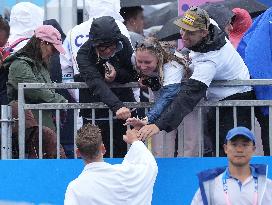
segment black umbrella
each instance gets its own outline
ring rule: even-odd
[[[167,2],[173,2],[178,0],[122,0],[120,1],[121,7],[131,7],[135,6],[148,5],[154,5]]]
[[[145,28],[148,28],[153,26],[164,25],[171,19],[177,16],[178,16],[178,2],[176,1],[162,8],[151,13],[150,15],[146,16],[145,17]]]
[[[240,8],[247,10],[250,14],[253,19],[268,9],[269,8],[265,5],[256,0],[226,0],[222,2],[214,2],[211,4],[222,4],[229,8],[229,9]]]
[[[224,14],[220,15],[219,16],[220,12],[215,12],[210,8],[214,8],[221,9],[221,13],[223,10],[223,8],[229,8],[227,9],[231,10],[234,8],[242,8],[247,10],[250,14],[252,18],[253,18],[264,12],[268,7],[259,2],[255,0],[224,0],[226,1],[218,2],[212,2],[205,4],[201,5],[200,7],[204,9],[207,9],[209,14],[212,13],[212,15],[211,15],[214,19],[218,23],[222,30],[225,25],[227,19],[231,17],[231,13],[230,13],[226,10]],[[175,17],[168,21],[167,23],[163,24],[164,25],[160,31],[158,31],[156,35],[158,39],[163,40],[175,40],[180,38],[180,35],[179,28],[172,22],[176,19],[180,17]],[[209,5],[215,5],[213,6],[207,6]],[[160,18],[156,17],[154,18],[158,19]]]
[[[180,39],[181,35],[180,34],[180,28],[173,23],[173,22],[179,18],[181,18],[182,17],[178,16],[176,17],[175,17],[170,20],[157,32],[155,36],[160,40],[164,41],[168,41]]]

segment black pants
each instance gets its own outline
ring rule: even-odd
[[[219,156],[225,156],[223,145],[228,131],[234,127],[233,111],[233,107],[220,107],[219,110]],[[204,145],[206,150],[213,150],[213,156],[215,152],[216,140],[216,109],[212,107],[208,113],[207,120],[207,129],[205,132],[206,137],[204,141],[205,145]],[[261,113],[260,108],[256,107],[255,110],[255,115],[262,128],[262,138],[265,155],[269,154],[269,145],[268,140],[269,142],[268,127],[268,117],[266,117]],[[243,126],[251,129],[251,108],[247,107],[239,106],[237,109],[237,126]],[[223,100],[252,100],[256,99],[253,91],[249,91],[251,92],[240,93],[230,96]]]
[[[126,122],[119,120],[113,120],[113,157],[118,158],[123,158],[127,152],[127,145],[123,140],[123,136],[126,132],[126,126],[122,125]],[[94,123],[101,129],[102,139],[104,144],[106,148],[106,154],[103,156],[106,157],[110,157],[110,132],[109,121],[107,120],[98,120]],[[83,118],[83,124],[90,123],[92,123],[91,122]]]

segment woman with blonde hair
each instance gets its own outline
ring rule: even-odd
[[[181,87],[181,80],[190,76],[190,71],[187,64],[187,60],[185,56],[176,56],[174,52],[172,52],[173,45],[159,42],[156,38],[150,37],[143,40],[144,41],[136,43],[135,58],[136,66],[139,71],[139,82],[141,86],[146,86],[153,92],[155,99],[155,103],[143,119],[133,118],[129,118],[126,122],[126,124],[131,125],[137,129],[147,124],[156,122],[154,121],[159,118],[164,109],[168,106],[179,91]],[[152,138],[152,148],[154,156],[165,157],[174,157],[175,149],[176,130],[169,133],[163,131]],[[164,140],[165,137],[168,140]]]

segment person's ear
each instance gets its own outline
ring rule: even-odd
[[[223,144],[223,146],[225,154],[229,153],[228,152],[227,148],[227,144]]]
[[[78,148],[76,150],[76,154],[77,158],[81,158],[82,157],[80,152]]]
[[[106,149],[103,143],[102,143],[100,147],[100,149],[102,156],[104,156],[106,152]]]
[[[256,145],[254,144],[252,148],[255,153],[256,150]]]
[[[202,33],[202,37],[206,37],[209,33],[209,31],[207,30],[202,30],[201,35]]]

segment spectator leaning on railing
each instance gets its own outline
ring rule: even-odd
[[[132,52],[133,52],[129,39],[121,33],[119,28],[113,17],[105,16],[93,20],[89,35],[89,40],[83,44],[78,53],[77,58],[80,74],[80,80],[84,81],[88,85],[89,89],[80,89],[80,102],[102,102],[109,106],[116,116],[118,120],[114,120],[114,127],[113,131],[114,141],[114,156],[119,157],[123,157],[127,149],[126,144],[121,140],[126,128],[122,125],[125,123],[120,120],[125,120],[131,116],[131,111],[122,103],[135,101],[133,93],[131,88],[118,88],[110,89],[109,84],[114,83],[120,83],[122,84],[130,82],[134,80],[136,76],[131,61]],[[105,118],[95,122],[102,128],[103,140],[109,148],[109,133],[110,133],[108,120],[104,119],[108,117],[108,110],[101,110],[96,111],[96,118]],[[81,110],[81,114],[83,118],[84,123],[88,122],[91,118],[91,110]]]
[[[139,135],[140,139],[152,136],[162,130],[170,131],[176,128],[187,114],[190,113],[200,100],[206,96],[208,100],[212,101],[229,100],[249,100],[254,99],[254,95],[250,86],[222,87],[209,87],[212,80],[246,80],[250,77],[247,67],[238,53],[228,40],[226,40],[225,35],[218,27],[210,23],[209,17],[206,11],[197,7],[192,7],[179,19],[174,23],[181,28],[181,33],[184,46],[190,50],[189,56],[191,59],[190,67],[193,71],[192,76],[182,84],[181,90],[167,109],[162,114],[158,120],[153,124],[147,125],[140,129]],[[233,127],[233,109],[227,107],[220,109],[220,120],[219,124],[220,144],[221,155],[224,155],[223,150],[224,137],[229,129]],[[251,123],[250,112],[250,108],[246,107],[237,107],[237,122],[238,126],[245,126],[250,127]],[[210,137],[213,142],[213,150],[215,147],[215,109],[212,109],[208,120]]]

